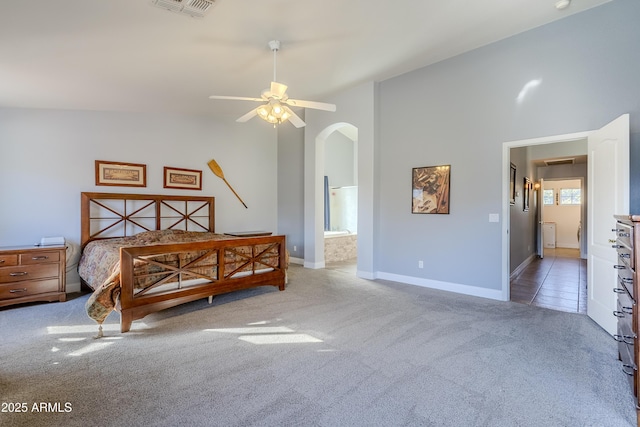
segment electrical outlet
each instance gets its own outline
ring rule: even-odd
[[[424,261],[420,260],[418,262],[418,268],[421,268],[422,270],[423,266],[423,262]]]
[[[296,252],[297,250],[297,246],[294,245],[293,247],[293,251]]]

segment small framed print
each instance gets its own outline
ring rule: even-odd
[[[146,165],[141,164],[95,160],[95,186],[121,186],[146,187]]]
[[[202,170],[196,170],[168,167],[164,167],[164,188],[188,189],[197,190],[202,190]]]
[[[420,167],[412,169],[412,214],[449,214],[450,180],[450,165],[439,165],[441,166]]]

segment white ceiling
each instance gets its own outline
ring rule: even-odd
[[[242,101],[208,100],[210,94],[257,97],[273,78],[273,56],[268,46],[269,40],[278,39],[283,43],[277,57],[277,80],[289,86],[288,95],[294,98],[321,101],[328,95],[367,81],[379,81],[453,56],[604,3],[611,0],[573,0],[568,9],[558,11],[554,0],[219,0],[204,18],[196,19],[154,7],[149,0],[2,0],[0,11],[0,107],[21,107],[219,114],[225,111],[238,115],[251,109],[253,104]]]

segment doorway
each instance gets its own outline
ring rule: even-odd
[[[345,123],[333,125],[325,130],[317,140],[323,149],[322,161],[319,165],[319,171],[323,176],[324,225],[322,235],[324,268],[342,271],[357,275],[358,222],[358,129],[352,125]]]
[[[588,261],[587,270],[587,315],[610,334],[615,334],[617,324],[615,316],[610,316],[616,306],[617,298],[610,285],[616,281],[616,272],[617,254],[611,243],[612,238],[611,229],[615,224],[614,215],[620,212],[628,212],[629,206],[629,114],[624,114],[599,129],[591,131],[555,137],[547,137],[503,143],[503,182],[502,186],[503,214],[502,266],[503,264],[502,291],[504,301],[510,299],[510,253],[510,213],[508,204],[510,180],[509,164],[511,147],[535,146],[546,143],[572,141],[587,139],[588,167],[587,165],[588,183],[585,193],[587,199],[587,226],[583,233]]]
[[[587,268],[586,259],[582,258],[581,243],[581,223],[586,222],[583,206],[584,183],[586,178],[587,168],[586,141],[582,141],[583,147],[577,146],[540,146],[535,149],[527,147],[527,160],[531,165],[528,169],[534,178],[532,199],[533,211],[528,213],[529,220],[525,225],[535,228],[535,236],[530,236],[528,240],[515,235],[516,232],[528,231],[528,227],[518,227],[520,213],[511,211],[512,232],[510,238],[510,246],[519,245],[524,240],[528,243],[534,238],[535,243],[529,246],[528,257],[522,264],[515,268],[510,276],[510,297],[511,301],[567,312],[586,314]],[[563,157],[539,158],[554,152],[562,152]]]

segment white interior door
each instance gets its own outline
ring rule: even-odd
[[[543,230],[544,218],[544,196],[543,198],[544,190],[544,181],[542,178],[538,181],[540,185],[537,191],[537,224],[536,232],[537,236],[537,255],[542,259],[544,256],[544,234]]]
[[[589,196],[587,222],[588,239],[587,248],[588,291],[587,314],[610,334],[616,334],[617,318],[612,314],[616,307],[616,295],[612,290],[616,282],[616,271],[613,267],[617,262],[617,252],[612,246],[616,235],[612,231],[615,227],[614,214],[628,214],[629,204],[629,115],[627,114],[618,118],[601,129],[588,135],[588,190]]]

